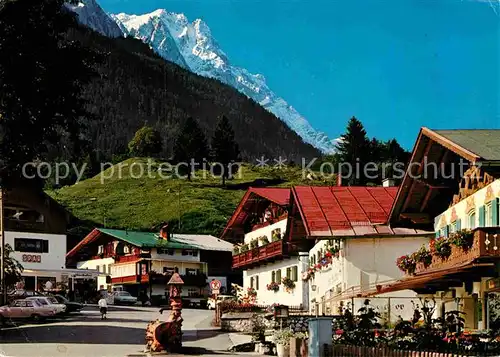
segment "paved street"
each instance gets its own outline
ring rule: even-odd
[[[58,320],[45,323],[25,325],[4,329],[0,334],[0,356],[23,357],[52,357],[56,356],[87,357],[122,357],[139,355],[144,349],[144,341],[145,329],[148,322],[157,318],[164,319],[168,316],[169,311],[164,311],[163,315],[159,314],[158,308],[126,307],[110,307],[107,320],[101,321],[97,307],[86,307],[82,313]],[[187,309],[182,311],[184,320],[183,325],[184,340],[183,345],[189,347],[195,354],[219,354],[232,345],[228,335],[211,328],[210,324],[213,317],[213,311]]]

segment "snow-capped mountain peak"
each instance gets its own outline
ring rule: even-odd
[[[253,74],[245,69],[232,65],[229,59],[213,36],[208,25],[202,19],[197,19],[190,23],[184,14],[168,12],[164,9],[159,9],[150,13],[141,15],[134,15],[123,13],[108,15],[126,35],[132,36],[141,40],[150,46],[162,57],[200,75],[217,79],[231,86],[251,98],[286,123],[289,127],[300,135],[305,142],[309,143],[324,152],[329,153],[335,150],[335,141],[328,138],[326,134],[317,131],[309,124],[307,120],[282,98],[277,95],[268,87],[264,76],[260,74]],[[95,0],[81,0],[85,3],[95,2]]]
[[[77,14],[79,21],[98,32],[109,37],[119,37],[123,36],[123,32],[113,19],[108,16],[95,0],[80,0],[77,4],[65,3],[66,7]]]

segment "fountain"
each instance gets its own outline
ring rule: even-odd
[[[152,321],[147,325],[146,332],[146,348],[147,352],[160,352],[164,351],[169,352],[178,352],[182,346],[182,322],[183,320],[181,315],[182,307],[181,296],[182,286],[184,283],[179,274],[176,267],[175,271],[171,278],[167,284],[169,288],[171,312],[170,315],[166,321],[159,321],[161,320]],[[160,312],[161,313],[166,309],[161,309]]]

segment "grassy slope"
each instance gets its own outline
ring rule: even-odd
[[[220,180],[208,174],[206,178],[196,178],[190,182],[184,179],[140,178],[133,178],[125,164],[130,165],[135,162],[146,162],[146,159],[130,159],[123,162],[121,179],[119,178],[117,165],[114,169],[114,176],[101,184],[102,174],[71,186],[47,192],[54,198],[69,209],[78,218],[88,222],[89,228],[93,225],[102,227],[104,223],[107,228],[123,228],[139,230],[149,230],[153,226],[168,220],[177,232],[179,213],[181,217],[181,231],[187,233],[210,233],[216,235],[220,233],[246,191],[247,186],[255,185],[255,180],[282,179],[283,183],[275,182],[275,186],[285,187],[303,184],[312,184],[312,181],[303,181],[301,167],[296,167],[279,170],[256,168],[247,165],[243,166],[237,178],[228,181],[227,188],[221,187]],[[109,168],[103,175],[111,176]],[[201,176],[204,171],[198,171],[196,175]],[[328,183],[316,181],[317,185]],[[139,169],[135,166],[137,170],[132,172],[138,173]]]

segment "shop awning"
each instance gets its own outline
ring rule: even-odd
[[[62,275],[68,275],[69,278],[94,278],[100,276],[105,276],[108,274],[92,269],[63,269],[59,270],[37,269],[24,269],[22,275],[35,276],[41,276],[61,274]]]

